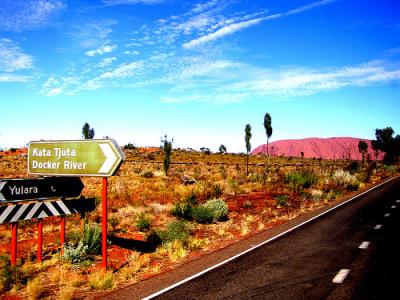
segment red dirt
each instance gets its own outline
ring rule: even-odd
[[[370,140],[347,137],[334,137],[332,138],[313,138],[282,140],[273,142],[269,144],[269,154],[272,156],[301,157],[301,152],[303,152],[305,158],[337,159],[344,159],[361,160],[362,156],[358,149],[358,144],[360,140],[365,141],[368,145],[368,154],[370,159],[374,159],[374,155]],[[253,155],[260,154],[267,154],[267,145],[265,144],[257,147],[252,153]],[[383,159],[383,154],[379,153],[378,159]]]

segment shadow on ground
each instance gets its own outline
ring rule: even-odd
[[[108,239],[112,244],[129,250],[132,250],[143,253],[150,253],[155,252],[158,246],[159,246],[161,242],[159,238],[151,236],[145,241],[136,240],[132,239],[128,239],[114,236],[109,236]]]

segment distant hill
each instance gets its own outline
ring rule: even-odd
[[[358,149],[358,144],[361,139],[368,144],[368,153],[371,160],[374,160],[374,154],[371,145],[371,141],[365,139],[346,137],[334,137],[332,138],[313,138],[282,140],[269,143],[269,154],[272,156],[301,157],[301,152],[303,152],[305,158],[339,159],[361,160],[362,157]],[[267,145],[265,144],[259,146],[252,151],[252,155],[267,153]],[[384,154],[380,153],[377,159],[382,159]]]

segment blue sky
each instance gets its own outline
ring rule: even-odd
[[[96,129],[96,138],[113,137],[121,145],[131,142],[138,146],[158,146],[164,133],[174,140],[174,146],[198,148],[204,146],[216,151],[221,143],[231,152],[245,152],[244,129],[248,122],[252,127],[252,149],[266,141],[263,119],[265,112],[271,113],[273,132],[271,141],[290,138],[348,136],[373,139],[375,128],[390,126],[400,134],[399,102],[400,90],[400,7],[396,0],[289,0],[201,0],[197,1],[175,0],[41,0],[31,1],[0,0],[0,148],[23,146],[32,140],[80,139],[82,124],[87,122]]]

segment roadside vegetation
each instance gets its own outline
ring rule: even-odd
[[[83,196],[97,198],[98,206],[82,220],[79,214],[67,217],[67,242],[61,255],[59,246],[59,218],[47,218],[44,222],[44,258],[41,264],[36,264],[36,221],[20,222],[18,234],[18,257],[17,266],[11,268],[9,260],[9,246],[11,238],[11,224],[0,225],[0,293],[34,299],[48,298],[55,299],[78,299],[148,278],[210,251],[214,251],[255,233],[274,227],[309,211],[349,196],[399,172],[396,150],[396,138],[388,129],[383,136],[380,131],[376,147],[380,152],[389,149],[388,160],[384,162],[376,161],[366,158],[364,163],[346,160],[334,161],[315,159],[277,157],[262,155],[235,154],[226,153],[226,146],[220,148],[219,154],[204,150],[199,152],[186,149],[172,149],[172,141],[165,136],[160,148],[139,148],[130,144],[123,148],[127,158],[116,176],[109,178],[109,221],[108,225],[109,243],[109,272],[101,272],[100,226],[101,222],[101,178],[82,178],[85,186]],[[12,153],[0,153],[0,178],[26,177],[26,156],[19,150]],[[245,133],[246,151],[251,136],[250,129],[246,128]],[[272,133],[266,125],[268,140]],[[360,151],[364,151],[365,146],[361,144]]]

